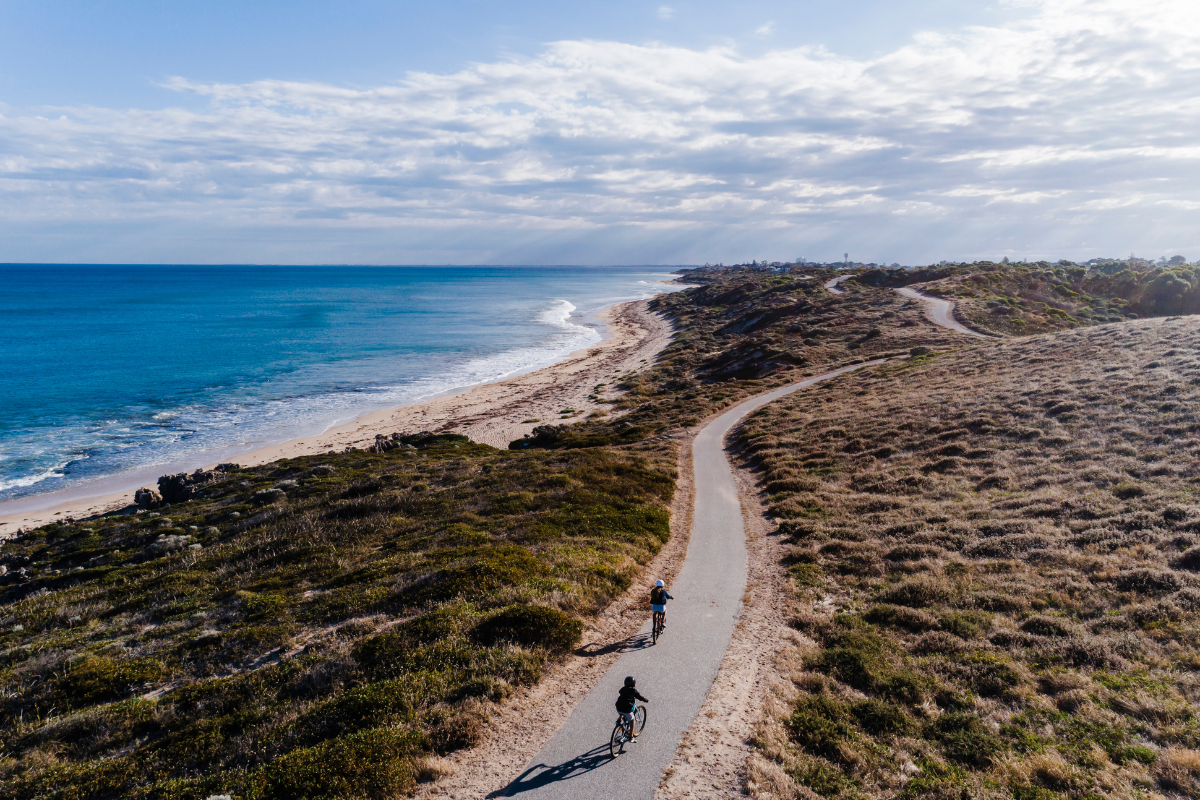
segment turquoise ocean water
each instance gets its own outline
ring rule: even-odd
[[[602,338],[591,315],[607,305],[671,290],[669,268],[505,267],[335,267],[4,265],[0,275],[0,501],[109,484],[122,475],[153,472],[153,467],[208,463],[269,444],[320,432],[370,411],[418,401],[433,395],[547,365]]]

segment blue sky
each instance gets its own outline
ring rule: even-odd
[[[536,56],[549,41],[592,39],[698,47],[737,44],[748,54],[774,47],[825,46],[843,54],[868,57],[894,49],[922,30],[953,30],[964,25],[994,23],[1019,17],[1024,9],[962,0],[928,0],[916,3],[852,0],[833,2],[648,3],[623,0],[587,4],[461,0],[422,3],[351,0],[340,2],[150,2],[36,2],[4,0],[0,6],[0,88],[4,102],[13,107],[85,104],[156,107],[179,104],[180,99],[156,86],[174,75],[202,82],[243,83],[266,78],[368,86],[399,80],[409,71],[453,72],[471,63],[517,55]]]
[[[803,256],[922,263],[945,258],[1200,254],[1197,193],[1200,105],[1200,18],[1194,3],[1162,0],[1147,8],[1130,0],[1023,0],[1019,2],[657,3],[444,2],[440,3],[0,2],[0,261],[363,263],[681,263]]]

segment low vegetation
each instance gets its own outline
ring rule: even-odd
[[[961,346],[960,337],[928,322],[920,303],[886,291],[856,287],[842,296],[829,293],[822,287],[832,271],[808,270],[794,274],[777,274],[746,270],[703,270],[690,270],[683,280],[699,285],[696,289],[660,296],[652,301],[652,308],[674,319],[677,333],[655,364],[619,379],[620,398],[609,406],[618,413],[582,424],[539,426],[529,438],[510,444],[513,449],[597,447],[642,440],[693,425],[745,397],[840,366],[909,353],[915,346],[929,351]]]
[[[750,419],[739,435],[744,455],[761,472],[773,516],[792,547],[787,562],[798,599],[792,625],[804,638],[790,669],[795,694],[786,713],[761,725],[754,778],[762,796],[1076,798],[1200,794],[1200,683],[1194,678],[1200,659],[1200,505],[1196,501],[1197,423],[1192,412],[1200,398],[1200,320],[1188,319],[1136,321],[995,343],[956,353],[932,354],[845,376],[777,402]]]
[[[998,264],[990,262],[940,266],[914,270],[868,270],[844,285],[848,288],[856,283],[877,287],[916,286],[923,292],[957,301],[957,316],[976,330],[1004,335],[1027,335],[1139,318],[1200,313],[1200,265],[1179,264],[1157,267],[1143,262],[1103,261],[1084,265],[1069,263]]]
[[[1199,288],[1186,267],[1137,275],[1042,265],[948,265],[915,272],[864,272],[837,296],[822,287],[833,271],[696,270],[684,278],[697,287],[652,301],[677,324],[677,337],[656,362],[595,387],[607,412],[580,419],[571,408],[502,451],[452,436],[399,436],[376,449],[296,459],[225,473],[195,498],[164,509],[47,526],[0,546],[0,785],[13,798],[392,798],[439,774],[442,755],[480,741],[490,709],[576,647],[585,622],[627,587],[668,538],[678,433],[747,396],[843,365],[890,360],[771,405],[743,428],[741,447],[761,474],[779,530],[793,545],[785,564],[798,594],[794,628],[810,642],[795,666],[789,709],[759,731],[760,764],[783,795],[1072,798],[1200,793],[1200,732],[1191,710],[1200,655],[1200,507],[1193,500],[1200,329],[1192,321],[1135,319],[1190,304],[1200,288],[1161,292],[1166,273]],[[900,281],[956,298],[969,323],[1000,334],[1074,328],[1034,338],[970,341],[930,324],[919,304],[889,290]],[[1017,312],[993,314],[995,300]]]
[[[405,446],[379,455],[361,451],[295,459],[233,472],[198,498],[160,511],[41,528],[3,545],[4,564],[26,574],[0,605],[0,755],[4,796],[23,798],[202,798],[221,793],[244,798],[392,797],[412,790],[428,759],[477,742],[489,704],[538,679],[548,660],[574,648],[585,619],[622,591],[669,537],[667,507],[675,484],[673,451],[659,443],[604,449],[501,451],[453,436],[407,437]]]

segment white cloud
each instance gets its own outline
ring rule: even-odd
[[[755,33],[759,36],[764,37],[772,35],[775,23],[774,21],[770,21],[756,29]]]
[[[918,261],[953,253],[1088,255],[1080,247],[1111,251],[1200,248],[1193,207],[1200,166],[1194,133],[1200,125],[1200,10],[1180,0],[1146,6],[1118,0],[1047,0],[1033,19],[1008,27],[921,35],[908,46],[869,61],[802,48],[746,57],[727,47],[702,50],[591,41],[557,42],[536,58],[476,64],[455,74],[413,73],[394,85],[363,89],[271,80],[235,85],[172,79],[169,89],[208,99],[204,111],[57,108],[0,120],[0,260],[63,258],[198,260],[418,260],[453,237],[453,260],[677,261],[736,258],[748,244],[838,251],[847,243],[878,258]],[[205,245],[171,248],[184,239]]]
[[[665,20],[669,20],[673,18],[674,10],[671,6],[659,6],[657,14],[660,19]]]

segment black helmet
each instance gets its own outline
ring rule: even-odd
[[[631,676],[627,676],[624,680],[624,686],[631,688],[635,687],[636,683],[635,678]]]

